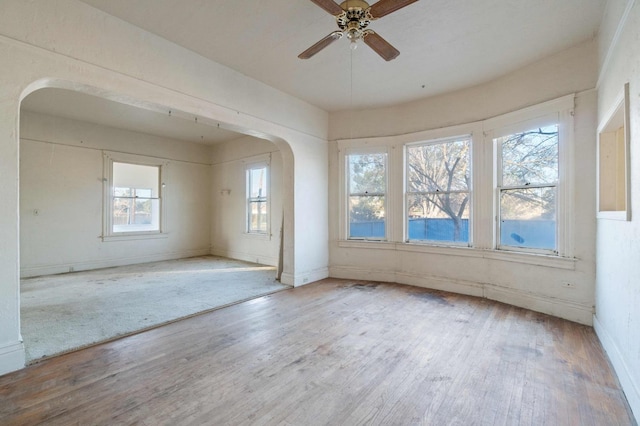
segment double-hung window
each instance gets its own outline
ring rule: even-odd
[[[498,248],[515,249],[529,251],[556,252],[558,245],[558,192],[559,170],[559,124],[553,124],[507,135],[494,139],[496,149],[497,177],[498,229]]]
[[[348,228],[347,234],[349,239],[377,240],[385,240],[387,235],[386,216],[387,168],[387,152],[365,152],[363,153],[351,153],[346,156],[346,168]]]
[[[269,215],[268,190],[269,186],[268,175],[268,166],[266,163],[250,164],[246,169],[247,185],[247,232],[257,234],[268,234],[269,230]]]
[[[118,237],[125,237],[129,235],[154,235],[163,233],[163,186],[162,181],[166,162],[157,159],[128,154],[105,152],[105,205],[103,238]]]
[[[471,179],[470,160],[471,136],[462,137],[415,144],[406,146],[406,229],[408,241],[469,245],[470,241],[469,224],[471,204]]]

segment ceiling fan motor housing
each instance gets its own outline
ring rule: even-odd
[[[363,30],[368,26],[373,18],[369,11],[369,5],[367,2],[360,0],[347,0],[340,5],[344,12],[336,16],[337,25],[346,34],[349,39],[353,40],[361,38]]]

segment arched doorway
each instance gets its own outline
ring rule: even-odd
[[[210,118],[188,114],[182,111],[128,99],[121,95],[94,96],[95,89],[82,87],[84,93],[54,86],[33,91],[24,99],[21,110],[20,171],[21,215],[21,272],[24,278],[170,259],[216,254],[273,266],[280,263],[280,232],[286,196],[284,183],[287,158],[275,144],[257,136],[262,134],[215,122]],[[118,184],[111,180],[114,164],[138,165],[158,169],[158,191],[163,191],[160,232],[123,234],[104,224],[106,219],[114,210],[114,197],[124,201],[136,198],[128,210],[134,209],[149,188]],[[267,159],[271,186],[269,190],[269,227],[253,236],[250,228],[229,226],[231,220],[246,214],[247,198],[242,189],[247,185],[236,178],[247,176],[248,165]],[[94,304],[89,313],[82,302],[57,300],[59,321],[71,318],[57,335],[45,330],[41,335],[73,341],[64,350],[90,343],[70,339],[87,331],[87,318],[100,318]],[[88,284],[102,286],[108,283],[103,274],[86,277],[84,283],[74,282],[70,292],[88,293],[93,299],[100,291]],[[55,353],[29,351],[29,320],[23,310],[22,325],[28,361]],[[108,191],[115,187],[140,191],[118,194]],[[52,323],[51,312],[46,310],[39,316]],[[166,304],[159,304],[153,310],[171,310]],[[114,302],[103,302],[107,309],[115,309]],[[150,324],[141,321],[139,329],[149,328]],[[32,301],[23,293],[22,305]],[[237,300],[249,298],[246,294],[239,294]],[[161,323],[173,319],[162,316]],[[191,273],[183,270],[173,276]],[[126,334],[134,331],[130,329],[117,334]],[[120,274],[140,273],[129,270]],[[120,318],[129,315],[123,311]]]

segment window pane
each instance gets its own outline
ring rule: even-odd
[[[112,224],[112,232],[144,232],[160,230],[160,204],[159,195],[160,167],[114,162],[112,170],[113,200],[113,207],[111,220]]]
[[[348,159],[349,175],[349,194],[384,194],[386,187],[386,174],[385,170],[386,164],[386,153],[376,153],[374,154],[349,155]]]
[[[133,189],[129,188],[116,187],[115,189],[114,187],[114,196],[119,197],[131,197],[132,195],[132,190]]]
[[[508,136],[498,139],[502,144],[502,170],[503,186],[521,186],[531,184],[555,183],[558,179],[558,126],[554,125]]]
[[[261,232],[266,233],[268,228],[267,225],[267,201],[250,201],[249,204],[249,232]]]
[[[144,199],[124,198],[114,197],[113,202],[113,212],[112,216],[113,232],[128,232],[159,231],[159,206],[160,200],[156,199]]]
[[[265,166],[261,168],[251,169],[249,171],[249,198],[254,198],[267,197],[267,170]]]
[[[349,238],[385,238],[385,196],[349,196]]]
[[[526,248],[556,250],[556,192],[555,187],[540,188],[505,190],[501,191],[500,200],[501,217],[500,230],[500,241],[501,245]]]
[[[409,213],[408,224],[408,236],[409,240],[456,242],[469,243],[469,193],[457,193],[449,194],[443,193],[426,195],[418,194],[408,195],[408,209]]]
[[[133,190],[136,197],[145,198],[152,198],[152,190],[147,188],[143,189],[141,188],[137,188]]]
[[[407,188],[408,192],[468,191],[470,182],[469,153],[470,141],[467,139],[462,140],[407,147],[407,173],[408,183]]]

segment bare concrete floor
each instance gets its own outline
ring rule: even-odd
[[[288,288],[275,280],[276,271],[273,267],[210,256],[151,263],[25,279],[21,283],[21,330],[29,362],[129,334],[193,315]]]

